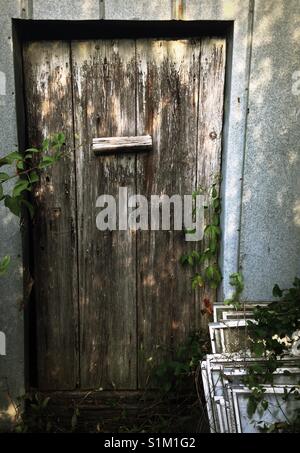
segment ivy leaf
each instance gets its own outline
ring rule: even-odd
[[[0,201],[3,199],[4,195],[3,187],[1,183],[0,184]]]
[[[215,226],[219,226],[219,220],[220,222],[219,216],[218,214],[214,214],[212,217],[212,224]]]
[[[25,166],[24,168],[24,164],[23,160],[19,160],[16,165],[18,170],[24,170]]]
[[[31,171],[29,177],[31,185],[32,184],[39,181],[39,177],[36,171]]]
[[[57,142],[62,145],[64,144],[65,140],[65,134],[63,132],[59,132],[57,135]]]
[[[4,182],[8,180],[9,179],[9,175],[7,173],[1,172],[0,175],[0,182]]]
[[[198,287],[203,287],[205,282],[204,281],[203,277],[200,274],[196,274],[192,279],[192,289],[196,289]]]
[[[208,278],[206,279],[213,280],[214,275],[214,271],[213,266],[209,265],[211,266],[208,266],[205,270],[205,276]]]
[[[194,259],[195,261],[199,261],[200,259],[200,255],[195,249],[191,254],[191,255]]]
[[[182,255],[180,258],[180,262],[183,266],[184,265],[188,263],[188,255]]]
[[[47,137],[46,140],[45,138],[42,144],[42,151],[48,151],[50,146],[50,141]]]
[[[280,288],[278,284],[275,284],[274,288],[273,289],[273,296],[276,297],[280,297],[278,298],[282,297],[283,293],[283,292]]]
[[[9,164],[9,162],[7,158],[5,157],[3,158],[1,158],[0,161],[0,167],[4,166]]]
[[[255,355],[259,357],[260,357],[264,354],[265,348],[264,344],[261,342],[256,342],[252,345],[252,349]]]
[[[215,211],[218,211],[220,207],[220,202],[219,198],[215,198],[212,203],[212,205]]]
[[[7,208],[15,215],[19,217],[20,215],[20,201],[19,197],[12,197],[8,195],[6,197],[5,195],[4,203]]]
[[[215,254],[217,247],[217,242],[215,238],[214,238],[210,240],[209,244],[209,248],[212,254]]]
[[[212,198],[216,198],[218,194],[217,192],[217,188],[216,190],[215,184],[212,189]]]
[[[209,235],[210,235],[211,238],[215,238],[221,234],[221,230],[220,230],[219,226],[213,225],[211,224],[206,226],[204,233],[206,236]]]
[[[24,179],[20,180],[15,184],[12,195],[14,196],[12,197],[18,197],[23,191],[28,189],[29,185],[29,182],[26,180],[22,180]]]
[[[50,156],[44,156],[42,160],[39,165],[39,168],[42,169],[47,167],[53,165],[54,161],[55,163],[55,158]]]
[[[23,160],[23,155],[16,151],[11,153],[6,156],[5,155],[5,160],[6,158],[8,164],[12,164],[15,161]]]

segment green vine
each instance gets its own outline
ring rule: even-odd
[[[247,375],[243,378],[243,382],[251,391],[247,409],[250,419],[257,412],[261,419],[266,411],[271,412],[270,404],[265,395],[265,385],[274,385],[274,372],[282,366],[280,359],[288,353],[295,337],[295,332],[300,329],[300,278],[295,278],[292,289],[282,289],[276,284],[273,289],[273,296],[280,299],[265,306],[255,306],[253,312],[253,319],[247,321],[247,334],[249,338],[249,345],[251,353],[256,357],[263,358],[263,362],[247,365]],[[275,409],[281,412],[284,417],[284,422],[276,422],[269,425],[261,421],[259,425],[262,431],[273,432],[300,432],[300,410],[296,411],[293,418],[289,419],[275,393],[274,394],[277,403]],[[230,284],[235,287],[235,294],[225,302],[239,309],[243,308],[240,297],[244,287],[244,282],[241,273],[232,274]],[[287,401],[293,397],[295,401],[300,399],[300,382],[295,382],[292,387],[284,389],[283,401]],[[284,375],[290,375],[290,371],[286,370]]]
[[[61,132],[50,138],[46,138],[43,142],[41,148],[27,148],[24,153],[14,151],[0,158],[0,167],[6,167],[4,172],[0,172],[0,202],[4,204],[14,215],[20,217],[22,212],[23,208],[27,210],[32,218],[34,215],[34,207],[28,200],[27,194],[32,191],[34,184],[40,180],[40,172],[47,167],[51,166],[61,159],[63,154],[62,150],[65,140],[65,135]],[[0,276],[7,272],[10,262],[10,256],[4,256],[0,261]],[[39,160],[35,156],[40,156]]]
[[[209,196],[208,204],[204,207],[207,213],[209,220],[204,231],[204,235],[201,246],[182,256],[180,260],[181,264],[190,266],[194,272],[192,279],[192,288],[194,289],[208,287],[215,290],[219,285],[222,279],[221,272],[218,263],[218,258],[221,234],[220,223],[221,205],[221,201],[218,188],[219,188],[219,178],[216,178],[216,180],[208,190],[201,188],[193,193],[194,200],[198,194],[205,194]]]
[[[206,415],[201,405],[201,392],[198,387],[199,383],[199,362],[203,359],[206,354],[210,353],[210,341],[208,332],[200,331],[196,331],[191,333],[184,342],[170,350],[165,350],[170,359],[162,361],[158,358],[153,360],[153,366],[149,373],[148,384],[142,401],[149,396],[154,393],[155,397],[151,404],[145,406],[142,402],[141,409],[135,425],[130,427],[126,427],[125,423],[120,426],[121,431],[166,433],[193,432],[197,429],[202,429],[206,422]]]
[[[229,282],[231,286],[235,288],[234,292],[231,297],[230,299],[226,299],[224,302],[225,305],[229,305],[233,306],[237,310],[242,308],[242,304],[240,300],[242,292],[243,292],[244,288],[244,282],[243,275],[239,272],[230,275],[230,279]]]

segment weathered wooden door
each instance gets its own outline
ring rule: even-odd
[[[221,142],[225,61],[225,41],[222,37],[172,40],[164,39],[108,40],[61,42],[29,42],[24,47],[24,67],[29,145],[38,145],[44,137],[60,131],[66,134],[66,158],[52,169],[43,171],[41,183],[36,189],[34,196],[38,207],[33,230],[35,295],[37,319],[38,388],[46,390],[97,389],[139,389],[144,387],[149,373],[149,363],[166,355],[192,331],[201,325],[202,294],[195,294],[191,288],[190,274],[179,263],[180,256],[190,247],[180,231],[99,231],[96,227],[96,198],[102,194],[117,195],[119,187],[127,187],[129,194],[155,195],[191,194],[196,187],[209,185],[214,174],[220,171]],[[91,149],[92,139],[97,137],[146,135],[153,136],[153,149],[150,153],[95,156]]]

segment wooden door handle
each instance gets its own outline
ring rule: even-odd
[[[145,135],[141,136],[115,137],[94,138],[92,144],[92,149],[96,155],[102,155],[120,153],[129,153],[145,151],[150,151],[152,148],[152,137],[149,135]]]

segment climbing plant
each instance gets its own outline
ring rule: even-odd
[[[218,188],[219,186],[220,178],[215,176],[215,180],[209,189],[200,188],[193,193],[193,198],[200,194],[207,196],[208,202],[204,207],[207,213],[206,217],[208,218],[204,231],[204,235],[200,245],[195,249],[183,255],[180,260],[181,264],[190,266],[193,270],[193,274],[191,283],[193,289],[205,287],[216,289],[219,285],[222,279],[221,272],[218,263],[218,258],[221,234],[220,222],[221,206],[221,201]]]
[[[292,418],[283,410],[281,401],[287,402],[292,399],[295,401],[300,400],[300,381],[291,381],[292,385],[284,387],[284,392],[280,401],[274,392],[274,396],[276,403],[271,406],[266,394],[266,386],[274,387],[275,371],[282,367],[282,358],[288,354],[296,341],[300,339],[300,278],[295,278],[292,288],[282,289],[276,284],[273,289],[273,296],[280,299],[265,306],[255,306],[252,315],[252,319],[247,321],[246,329],[249,340],[248,344],[251,355],[263,360],[246,365],[247,375],[241,380],[251,390],[248,402],[248,415],[251,420],[257,412],[260,418],[258,425],[262,431],[273,432],[300,432],[300,410],[296,410]],[[242,273],[231,274],[230,284],[235,287],[235,291],[231,299],[225,302],[239,311],[244,307],[240,299],[244,286]],[[277,412],[281,411],[284,421],[265,424],[263,414],[268,411],[272,415]],[[289,376],[291,371],[285,370],[284,375]]]
[[[14,151],[0,158],[0,203],[4,204],[10,211],[13,214],[20,217],[24,209],[28,211],[31,218],[34,216],[34,207],[28,199],[28,194],[32,191],[34,184],[39,181],[41,171],[47,167],[51,166],[61,159],[63,153],[62,149],[65,141],[65,134],[61,132],[56,134],[51,138],[45,138],[40,148],[27,148],[24,153]],[[6,272],[10,263],[10,256],[4,256],[0,261],[0,276]],[[38,154],[40,159],[35,159]]]
[[[229,280],[230,285],[234,288],[234,291],[231,297],[231,298],[225,300],[224,303],[225,305],[229,305],[233,306],[237,310],[242,308],[241,297],[242,293],[244,289],[244,281],[243,276],[241,272],[237,272],[230,275]]]

